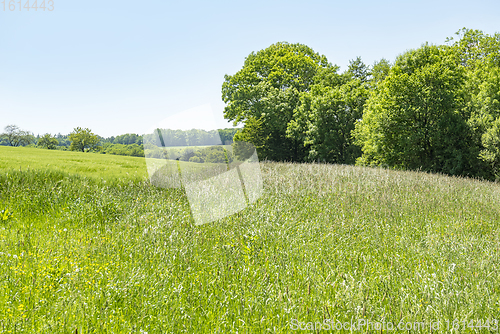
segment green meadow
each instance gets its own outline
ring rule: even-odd
[[[121,156],[101,154],[87,154],[79,152],[52,150],[44,150],[35,148],[0,146],[0,170],[18,169],[17,170],[39,169],[57,171],[61,171],[71,175],[83,175],[87,177],[111,181],[120,180],[125,180],[137,181],[142,180],[147,177],[146,163],[144,158],[139,157]]]
[[[163,189],[152,186],[147,179],[146,164],[142,158],[0,146],[0,333],[274,333],[305,332],[388,332],[372,325],[347,330],[336,328],[337,324],[374,322],[406,325],[405,332],[431,332],[428,327],[416,329],[416,324],[440,323],[436,332],[492,332],[499,328],[500,312],[500,184],[425,173],[341,165],[276,163],[261,163],[264,191],[262,198],[239,213],[206,225],[194,226],[186,196],[182,189]]]

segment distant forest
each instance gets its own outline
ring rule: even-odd
[[[210,145],[231,144],[235,133],[240,129],[236,128],[228,128],[209,131],[195,129],[189,130],[180,130],[160,129],[165,146],[203,146]],[[96,135],[99,141],[97,145],[98,149],[92,150],[96,153],[118,155],[144,157],[144,138],[151,138],[153,135],[141,135],[130,133],[119,135],[120,136],[103,137]],[[0,145],[7,146],[21,146],[47,148],[61,150],[70,150],[71,142],[70,135],[63,135],[60,133],[54,136],[47,134],[43,136],[35,136],[31,133],[26,131],[17,130],[14,134],[16,141],[9,141],[6,127],[6,132],[0,135]],[[52,146],[45,145],[44,138],[52,141]]]

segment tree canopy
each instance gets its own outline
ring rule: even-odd
[[[40,147],[48,149],[56,149],[59,143],[57,139],[49,134],[45,134],[38,140],[37,145]]]
[[[288,135],[301,140],[307,152],[306,161],[321,161],[333,163],[353,164],[360,153],[360,149],[354,143],[351,134],[357,120],[362,117],[363,107],[368,95],[368,89],[361,79],[357,78],[337,87],[327,87],[316,84],[310,92],[302,94],[300,106],[294,111],[294,118],[288,125]]]
[[[242,69],[233,75],[226,75],[222,87],[222,97],[226,105],[224,116],[235,123],[243,123],[244,127],[235,135],[235,140],[249,142],[256,145],[260,158],[274,160],[305,161],[321,161],[419,170],[500,180],[500,34],[488,35],[481,31],[463,28],[443,45],[424,44],[419,48],[404,52],[392,63],[383,58],[370,66],[364,64],[360,57],[351,60],[346,71],[339,74],[339,67],[328,62],[326,57],[314,52],[310,47],[301,44],[277,43],[261,51],[253,52],[246,58]]]
[[[299,160],[302,154],[302,143],[286,135],[288,123],[292,120],[294,109],[300,104],[300,94],[309,90],[319,69],[329,67],[326,57],[318,54],[305,45],[280,42],[258,52],[253,52],[246,58],[242,69],[233,75],[226,75],[222,88],[222,98],[226,105],[224,112],[226,118],[233,121],[235,125],[241,122],[245,125],[243,129],[235,135],[235,140],[248,141],[255,145],[263,158],[278,160]]]
[[[4,130],[4,133],[0,135],[8,144],[8,145],[16,147],[19,146],[25,146],[31,144],[35,142],[35,138],[32,133],[22,130],[16,125],[7,125]]]
[[[363,155],[358,160],[358,164],[367,165],[385,165],[396,168],[417,169],[454,175],[466,175],[491,179],[498,174],[498,127],[500,87],[499,65],[498,58],[500,47],[498,35],[494,37],[488,36],[479,31],[463,29],[457,34],[462,37],[450,45],[435,46],[426,44],[415,50],[408,51],[400,56],[383,80],[378,85],[367,102],[362,119],[357,123],[355,133],[356,143],[362,147]]]
[[[75,151],[79,151],[83,152],[95,150],[99,150],[100,148],[99,144],[100,140],[98,136],[93,133],[90,129],[86,128],[76,127],[71,134],[70,132],[69,138],[71,141],[70,150]]]
[[[452,174],[461,174],[468,171],[468,133],[466,116],[460,112],[463,101],[464,72],[455,61],[453,54],[448,53],[446,49],[435,46],[424,45],[419,49],[410,51],[399,57],[388,75],[377,91],[369,100],[362,119],[357,126],[357,142],[362,146],[363,156],[359,161],[364,164],[385,164],[402,168],[444,172]]]

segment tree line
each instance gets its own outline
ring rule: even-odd
[[[61,135],[60,133],[56,135],[47,134],[35,136],[29,131],[21,130],[17,125],[9,125],[4,128],[4,133],[0,134],[0,145],[13,146],[27,146],[55,150],[53,149],[108,154],[144,157],[144,139],[151,142],[154,135],[150,134],[146,135],[140,135],[131,133],[104,138],[94,133],[90,129],[86,128],[77,127],[69,135]],[[157,129],[164,133],[165,142],[170,146],[196,146],[213,145],[230,144],[237,129],[228,128],[210,131],[200,130],[195,129],[189,130],[181,130]],[[194,156],[191,151],[187,150],[183,156],[183,160],[187,161]],[[200,155],[200,161],[203,161],[205,155]],[[214,153],[209,160],[214,160]]]
[[[157,129],[151,134],[144,135],[144,140],[146,144],[150,144],[154,146],[162,146],[166,147],[181,146],[202,146],[231,144],[234,136],[238,129],[230,128],[225,129],[211,130],[210,131],[197,129],[185,130]],[[157,143],[158,132],[163,139],[161,144]]]
[[[369,67],[359,58],[351,61],[346,72],[339,73],[339,67],[328,62],[327,58],[305,45],[280,42],[246,57],[242,69],[233,75],[226,75],[222,87],[222,98],[226,105],[224,112],[225,118],[243,126],[233,139],[254,143],[261,159],[304,162],[313,161],[406,169],[476,177],[493,180],[500,177],[500,34],[488,35],[481,31],[463,28],[441,45],[422,44],[419,48],[404,52],[392,63],[383,58]]]

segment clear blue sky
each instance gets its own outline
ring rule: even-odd
[[[345,70],[350,60],[360,55],[367,65],[384,57],[392,61],[398,54],[427,42],[440,45],[462,27],[478,29],[490,34],[500,31],[500,1],[401,1],[226,1],[140,1],[54,0],[54,11],[11,11],[0,4],[0,133],[7,124],[15,124],[36,134],[51,133],[70,133],[74,127],[89,127],[96,133],[104,137],[131,132],[142,134],[164,118],[181,111],[208,104],[220,118],[224,107],[220,93],[224,74],[233,74],[240,69],[246,56],[279,41],[306,44]],[[187,125],[193,120],[185,119]]]

